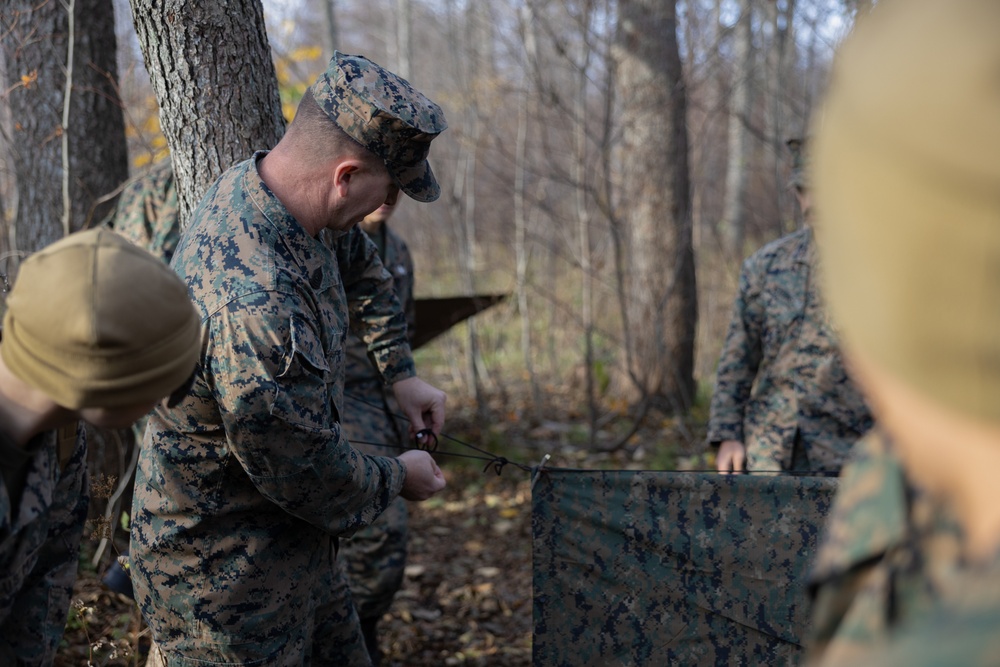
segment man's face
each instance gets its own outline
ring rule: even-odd
[[[338,226],[340,231],[345,231],[360,223],[368,216],[372,214],[384,206],[391,208],[395,206],[399,193],[399,189],[383,164],[377,167],[361,170],[352,174],[352,181],[347,199],[344,203],[344,216],[343,223]]]
[[[390,219],[394,212],[398,201],[398,197],[393,201],[387,201],[374,211],[366,216],[359,225],[367,232],[377,231]]]

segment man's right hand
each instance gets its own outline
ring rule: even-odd
[[[414,449],[405,451],[397,457],[406,465],[406,476],[400,494],[405,500],[418,501],[425,500],[446,487],[446,482],[443,474],[437,464],[428,452]]]
[[[716,461],[716,466],[719,473],[726,474],[733,472],[745,472],[746,450],[743,442],[732,440],[727,440],[720,443]]]

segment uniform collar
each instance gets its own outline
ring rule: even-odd
[[[242,177],[244,190],[253,204],[267,220],[284,242],[286,246],[302,267],[313,289],[325,289],[336,282],[329,267],[336,266],[335,257],[330,249],[317,237],[312,237],[274,194],[261,178],[258,169],[259,161],[270,151],[257,151],[249,161]]]

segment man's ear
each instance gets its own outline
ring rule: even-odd
[[[336,190],[339,197],[344,198],[348,195],[349,189],[352,181],[362,167],[361,161],[351,158],[336,163],[333,168],[333,185]]]

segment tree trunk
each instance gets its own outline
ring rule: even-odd
[[[396,71],[403,79],[409,79],[411,75],[412,41],[411,35],[412,19],[412,7],[411,0],[396,0],[396,33],[395,37],[396,51]]]
[[[332,56],[333,52],[339,48],[340,43],[338,25],[336,14],[335,0],[321,0],[323,6],[325,23],[326,29],[325,34],[327,46],[327,52]]]
[[[527,241],[527,185],[525,175],[527,168],[527,149],[530,118],[538,113],[530,94],[530,71],[538,56],[533,0],[529,0],[520,8],[526,60],[522,88],[518,96],[517,132],[515,141],[514,180],[514,215],[515,237],[516,289],[521,338],[521,352],[528,378],[532,399],[529,409],[533,423],[537,420],[541,397],[540,389],[533,358],[532,331],[532,319],[529,305],[528,280],[529,251]]]
[[[753,73],[752,42],[752,4],[750,0],[742,0],[741,13],[734,30],[734,62],[733,79],[730,92],[728,131],[728,151],[723,218],[723,228],[727,251],[732,258],[742,257],[746,230],[746,214],[745,205],[751,148],[748,127],[752,108],[751,89]]]
[[[223,3],[188,0],[130,0],[137,33],[152,86],[160,108],[161,127],[171,151],[179,202],[179,218],[183,227],[207,188],[231,165],[250,156],[254,150],[272,148],[283,134],[284,128],[277,83],[260,0],[233,0]]]
[[[41,3],[25,0],[9,0],[0,19],[0,39],[6,55],[8,102],[13,131],[10,140],[10,152],[17,184],[17,210],[14,227],[14,249],[27,254],[51,243],[71,231],[81,230],[104,217],[111,209],[113,193],[128,176],[127,151],[122,108],[117,89],[117,48],[112,0],[74,0],[65,4],[53,0]],[[72,85],[67,85],[67,72],[72,78]]]
[[[619,33],[616,48],[621,99],[629,101],[621,109],[623,208],[628,254],[626,271],[630,340],[634,348],[630,375],[645,397],[658,406],[680,413],[690,406],[694,391],[693,370],[694,335],[697,311],[691,229],[687,131],[686,124],[686,96],[676,33],[676,0],[622,0],[619,4]]]

